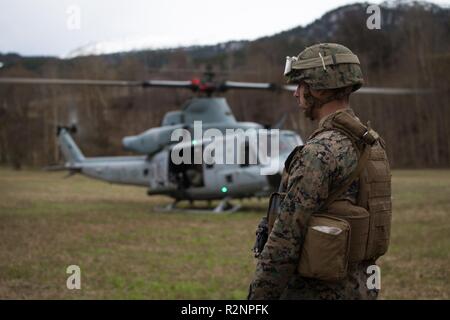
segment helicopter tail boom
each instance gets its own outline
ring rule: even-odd
[[[58,139],[60,147],[65,159],[68,163],[73,164],[83,162],[85,158],[81,151],[78,147],[68,131],[67,128],[62,127],[58,129]]]

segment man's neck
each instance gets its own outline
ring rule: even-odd
[[[332,101],[319,108],[318,111],[318,117],[319,121],[320,121],[330,115],[340,110],[348,109],[349,107],[348,101]]]
[[[328,118],[337,112],[342,111],[348,110],[353,116],[353,111],[351,110],[349,105],[346,105],[345,107],[334,109],[334,111],[330,112],[329,112],[321,118],[320,117],[318,128],[322,128],[323,125]]]

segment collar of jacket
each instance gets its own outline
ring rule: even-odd
[[[325,120],[326,122],[329,118],[330,119],[338,113],[342,112],[346,112],[355,117],[356,116],[353,110],[349,107],[341,109],[340,109],[326,116],[320,120],[319,124],[318,129],[322,129],[325,128],[324,126]]]

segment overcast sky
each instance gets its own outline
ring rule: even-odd
[[[195,44],[211,44],[230,40],[253,39],[310,23],[328,11],[342,5],[355,2],[346,0],[319,0],[311,1],[289,0],[229,0],[223,1],[209,0],[94,0],[0,0],[0,52],[15,52],[25,55],[45,55],[66,56],[78,48],[91,44],[100,43],[98,47],[102,50],[111,51],[145,46],[162,47]],[[437,0],[432,2],[448,6],[450,1]],[[376,4],[382,1],[371,1]]]

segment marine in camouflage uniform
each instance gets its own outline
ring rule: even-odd
[[[331,282],[300,276],[297,271],[308,220],[312,213],[317,212],[326,201],[331,191],[342,184],[356,168],[358,163],[358,153],[351,141],[345,134],[335,130],[326,130],[310,138],[303,147],[297,147],[291,155],[282,177],[282,182],[286,195],[281,204],[279,214],[257,263],[256,272],[249,289],[249,299],[376,299],[378,290],[368,290],[366,283],[368,278],[367,267],[374,264],[374,260],[349,264],[347,275],[343,280]],[[332,44],[322,44],[307,48],[298,56],[297,61],[320,57],[323,64],[310,69],[286,70],[288,82],[297,84],[304,80],[309,89],[315,90],[344,88],[344,95],[356,90],[362,85],[362,75],[358,65],[351,58],[349,63],[336,64],[336,53],[352,55],[351,51],[343,46]],[[329,98],[321,101],[313,97],[308,89],[304,95],[310,106],[306,113],[307,117],[312,118],[312,108],[318,108],[334,99],[339,98],[342,91],[338,90]],[[359,183],[357,179],[338,199],[347,199],[356,204],[359,187]],[[325,121],[334,115],[330,114],[320,121],[318,130],[323,129]],[[352,109],[346,108],[337,112],[346,112],[356,118]],[[327,67],[331,72],[323,72]]]

